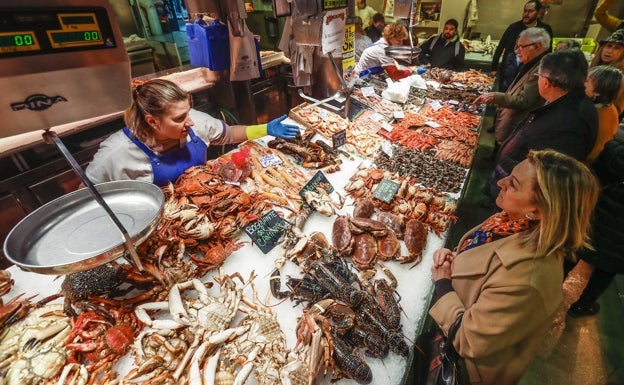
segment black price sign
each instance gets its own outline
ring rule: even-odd
[[[400,186],[400,184],[390,180],[386,179],[382,179],[381,181],[375,190],[373,194],[374,198],[376,198],[386,203],[390,203],[393,199],[397,192]]]
[[[322,171],[318,171],[302,189],[299,193],[301,197],[305,199],[305,192],[310,191],[314,192],[319,193],[317,186],[319,186],[322,190],[327,192],[328,194],[334,191],[333,187]]]
[[[244,228],[244,230],[265,255],[272,250],[281,238],[284,231],[292,226],[291,224],[282,218],[278,216],[274,210],[271,210],[261,218]]]
[[[334,149],[335,149],[346,144],[347,140],[346,135],[346,130],[342,130],[332,135],[332,144]]]

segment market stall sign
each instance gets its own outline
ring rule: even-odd
[[[334,149],[335,149],[342,146],[347,143],[346,134],[346,130],[342,130],[332,135],[332,145]]]
[[[245,233],[252,239],[253,243],[257,245],[264,254],[266,254],[272,250],[280,240],[285,230],[289,228],[291,224],[282,218],[273,210],[271,210],[261,218],[244,228]]]
[[[322,171],[318,171],[299,192],[300,196],[305,199],[305,192],[312,191],[316,193],[320,193],[319,189],[317,189],[317,186],[321,185],[322,190],[327,192],[329,194],[335,191],[333,187]]]
[[[335,9],[342,8],[346,8],[347,6],[347,0],[323,0],[323,10]]]
[[[383,178],[373,193],[374,198],[376,198],[386,203],[390,203],[393,199],[397,192],[400,186],[399,183]]]

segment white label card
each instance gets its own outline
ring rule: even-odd
[[[392,157],[393,151],[391,142],[387,141],[383,141],[381,145],[381,150],[390,157]]]
[[[401,119],[405,118],[404,112],[402,111],[394,111],[394,113],[393,114],[395,119]]]
[[[283,163],[281,159],[277,156],[273,154],[269,154],[258,157],[258,161],[262,164],[262,166],[266,168],[267,167],[278,165]]]
[[[367,97],[371,96],[376,95],[374,87],[370,86],[366,86],[368,87],[362,87],[361,89],[363,96]]]
[[[321,108],[320,110],[319,108],[319,113],[320,117],[323,121],[327,121],[329,119],[329,115],[327,110]]]
[[[425,125],[435,128],[439,128],[441,125],[436,122],[432,121],[429,121],[425,122]]]
[[[393,126],[389,123],[387,122],[383,122],[381,126],[384,129],[389,132],[391,132],[393,130]]]
[[[431,101],[430,106],[435,110],[433,111],[437,111],[442,108],[442,104],[437,100],[432,100],[434,101]]]
[[[371,121],[378,122],[386,118],[382,115],[378,113],[375,113],[370,116]]]

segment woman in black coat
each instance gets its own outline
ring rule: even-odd
[[[596,300],[610,285],[616,274],[624,274],[624,140],[616,138],[607,143],[593,166],[596,174],[601,183],[602,188],[594,214],[591,243],[596,251],[586,250],[579,253],[582,259],[595,267],[585,288],[578,301],[573,304],[569,310],[569,314],[576,317],[596,314],[600,308]]]

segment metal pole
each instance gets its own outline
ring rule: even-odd
[[[60,151],[70,164],[83,183],[90,191],[96,200],[104,209],[121,232],[123,236],[125,245],[131,256],[131,261],[140,271],[144,271],[139,257],[128,233],[123,225],[112,210],[104,200],[99,192],[88,178],[78,163],[63,143],[55,132],[46,129],[43,135],[44,141],[49,144],[55,144]]]

